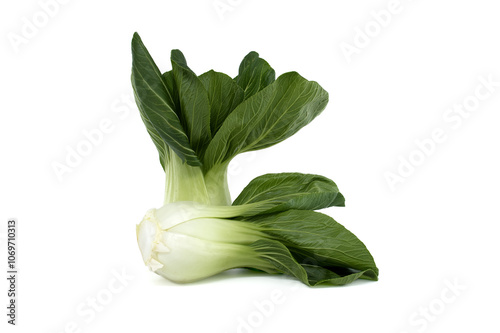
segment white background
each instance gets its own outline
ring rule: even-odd
[[[42,1],[4,1],[0,6],[1,36],[0,203],[2,268],[5,264],[6,219],[18,218],[19,269],[18,326],[6,325],[6,279],[1,278],[1,326],[13,332],[392,332],[498,332],[499,292],[498,242],[500,166],[498,157],[500,86],[481,87],[480,77],[500,83],[499,9],[495,1],[400,1],[398,10],[382,28],[370,13],[388,9],[390,1],[248,1],[244,0],[152,1],[66,1],[48,9],[53,16],[43,15]],[[357,235],[371,251],[380,269],[379,282],[359,281],[345,287],[309,288],[282,277],[235,271],[189,285],[175,285],[146,270],[135,240],[135,226],[149,208],[160,206],[163,198],[163,176],[155,149],[134,106],[130,105],[131,37],[137,30],[162,71],[170,70],[169,51],[176,47],[183,51],[191,68],[199,74],[212,68],[235,77],[240,60],[251,50],[258,51],[279,74],[293,70],[321,84],[330,94],[330,102],[323,114],[292,138],[270,149],[237,157],[232,164],[229,181],[233,199],[252,178],[268,172],[293,171],[322,174],[336,181],[346,198],[346,207],[325,210]],[[86,140],[84,133],[95,129],[108,120],[113,125],[91,152],[58,179],[53,163],[65,163],[69,149],[75,149]],[[415,141],[428,141],[436,128],[444,133],[445,141],[428,145],[424,156]],[[466,101],[475,109],[462,118],[447,110]],[[391,189],[386,174],[397,175],[403,173]],[[347,44],[358,49],[350,57],[342,53]],[[411,158],[418,166],[402,168],[400,162]],[[476,87],[484,98],[474,106]],[[371,28],[368,42],[358,31]],[[125,283],[115,279],[115,274],[127,274]],[[231,6],[221,13],[213,5]],[[94,297],[106,304],[89,305]],[[34,22],[40,27],[30,31],[27,25]],[[272,307],[273,295],[282,295]]]

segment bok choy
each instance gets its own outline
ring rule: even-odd
[[[211,70],[198,76],[188,66],[184,56],[178,49],[171,52],[172,69],[162,74],[137,33],[132,38],[132,85],[143,122],[157,149],[160,162],[165,173],[165,195],[163,207],[149,210],[137,228],[137,239],[145,264],[156,273],[174,282],[190,282],[205,278],[232,268],[251,268],[270,273],[285,273],[310,286],[320,284],[343,285],[358,279],[378,280],[378,270],[370,253],[358,238],[330,217],[315,210],[333,206],[344,206],[344,198],[333,181],[318,175],[291,173],[268,174],[255,178],[233,202],[228,191],[227,171],[229,163],[238,154],[270,147],[288,138],[310,122],[325,109],[329,95],[318,83],[307,80],[295,72],[284,73],[276,79],[274,69],[255,52],[251,52],[242,60],[236,78]]]

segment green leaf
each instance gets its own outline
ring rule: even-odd
[[[238,197],[234,200],[233,205],[240,205],[256,203],[262,203],[255,208],[249,211],[245,216],[273,213],[291,209],[308,210],[313,210],[320,209],[332,206],[344,206],[345,201],[336,184],[331,180],[325,177],[317,175],[296,173],[281,173],[277,174],[267,174],[253,179],[243,190]]]
[[[169,160],[169,156],[168,147],[158,133],[154,126],[146,116],[145,112],[143,112],[139,101],[137,95],[134,90],[134,95],[136,103],[139,107],[141,118],[146,126],[147,131],[156,147],[158,152],[161,165],[164,170]]]
[[[210,105],[210,123],[211,131],[213,135],[217,132],[220,127],[229,114],[243,101],[244,93],[242,89],[237,85],[233,79],[225,74],[211,70],[198,77],[208,93],[208,98]]]
[[[256,251],[260,256],[270,262],[275,269],[277,273],[283,273],[295,277],[304,283],[309,284],[306,271],[304,269],[293,257],[288,249],[284,245],[277,241],[268,239],[262,239],[250,244],[250,247]],[[273,273],[273,271],[265,270],[269,273]]]
[[[355,272],[353,271],[344,271],[343,274],[338,274],[333,271],[336,268],[331,268],[329,269],[318,266],[305,264],[300,264],[305,270],[307,274],[309,284],[312,286],[320,284],[339,285],[345,285],[353,282],[358,279],[366,279],[366,276],[373,276],[374,272],[369,269],[362,271]]]
[[[239,105],[226,119],[208,146],[204,158],[204,164],[205,170],[229,160],[239,153],[266,148],[282,141],[294,134],[300,129],[314,119],[325,107],[328,101],[328,93],[315,82],[306,80],[294,71],[282,75],[274,82]]]
[[[369,279],[376,279],[378,271],[372,256],[363,243],[352,233],[329,216],[317,212],[301,210],[289,210],[281,213],[257,216],[248,220],[252,223],[259,225],[259,229],[285,245],[299,262],[322,267],[335,267],[351,269],[359,271],[368,271],[363,276]]]
[[[327,268],[309,264],[303,264],[296,260],[287,247],[278,241],[266,239],[261,239],[249,245],[262,258],[269,262],[275,270],[271,270],[267,267],[261,269],[269,273],[282,273],[296,278],[308,286],[313,286],[321,284],[338,285],[344,285],[374,273],[370,269],[363,271],[356,271],[344,269],[343,271],[336,272]]]
[[[177,50],[172,50],[171,55],[171,59],[173,71],[173,75],[179,99],[179,109],[180,119],[182,124],[186,130],[191,145],[198,155],[202,156],[206,146],[211,141],[210,118],[210,106],[207,93],[201,81],[191,69],[187,65],[185,58],[181,51]]]
[[[247,99],[270,84],[275,81],[275,72],[266,61],[259,57],[257,52],[251,51],[242,61],[239,68],[239,73],[235,80],[238,85],[244,90],[244,98]]]
[[[179,93],[178,93],[175,81],[174,75],[172,70],[162,74],[163,79],[171,97],[171,107],[177,115],[180,120],[182,116],[180,110]]]
[[[137,33],[135,33],[132,42],[132,53],[133,57],[132,70],[132,83],[137,104],[146,127],[154,142],[160,155],[160,161],[165,168],[165,156],[166,146],[168,146],[184,161],[193,166],[199,166],[202,164],[193,150],[178,118],[172,107],[173,103],[165,82],[158,68],[154,62],[145,46]]]

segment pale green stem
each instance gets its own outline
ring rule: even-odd
[[[230,205],[232,203],[228,187],[227,174],[227,168],[229,161],[223,164],[216,165],[205,174],[205,182],[210,204],[219,206]]]
[[[193,201],[201,203],[209,204],[210,200],[205,183],[203,173],[200,167],[193,167],[182,161],[176,153],[169,149],[168,150],[168,158],[165,167],[165,197],[164,202],[165,204],[178,201]]]

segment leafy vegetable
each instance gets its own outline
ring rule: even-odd
[[[329,216],[313,211],[332,206],[344,206],[344,198],[334,182],[324,176],[295,173],[267,174],[253,179],[232,203],[227,182],[227,168],[232,159],[238,154],[270,147],[293,135],[323,111],[328,101],[328,93],[315,82],[307,80],[295,72],[284,73],[276,79],[274,69],[255,52],[251,52],[243,59],[236,78],[211,70],[198,77],[188,66],[185,57],[178,49],[171,52],[172,69],[162,74],[136,32],[132,41],[132,84],[141,116],[156,147],[166,176],[164,205],[157,209],[150,209],[137,228],[137,237],[144,263],[159,275],[176,282],[189,282],[205,278],[228,269],[239,267],[258,269],[270,273],[282,273],[290,275],[310,286],[319,284],[342,285],[358,279],[378,280],[378,270],[370,253],[359,239]]]
[[[331,180],[325,177],[315,175],[295,173],[281,173],[279,174],[268,174],[258,177],[251,181],[248,185],[233,202],[233,205],[239,205],[255,203],[260,203],[259,214],[284,211],[290,209],[298,209],[313,210],[333,206],[344,206],[345,201],[343,196],[339,191],[337,185]]]
[[[250,52],[243,60],[239,69],[239,74],[235,79],[235,81],[244,91],[245,100],[275,81],[275,72],[267,62],[259,57],[258,53],[254,52]]]
[[[206,169],[230,160],[239,153],[267,148],[288,138],[315,118],[325,107],[328,101],[328,94],[315,82],[308,81],[295,72],[291,72],[282,75],[275,81],[237,106],[234,110],[226,119],[208,146],[203,162]]]
[[[136,101],[148,131],[159,151],[161,164],[165,166],[167,156],[166,151],[171,148],[183,161],[187,161],[189,165],[201,166],[201,163],[196,154],[191,147],[189,140],[177,115],[173,109],[174,105],[172,95],[172,91],[168,89],[166,81],[162,76],[159,70],[138,35],[135,35],[132,45],[133,58],[132,77],[132,83],[134,90]]]
[[[216,133],[226,118],[244,99],[244,90],[230,77],[225,74],[210,70],[199,77],[203,85],[207,92],[210,106],[210,127],[212,133]]]
[[[171,54],[171,59],[173,71],[174,84],[178,92],[178,96],[180,111],[179,113],[181,122],[185,129],[191,145],[199,157],[202,156],[207,143],[211,141],[210,118],[210,107],[207,92],[199,78],[190,70],[182,53],[178,50],[173,50]]]

